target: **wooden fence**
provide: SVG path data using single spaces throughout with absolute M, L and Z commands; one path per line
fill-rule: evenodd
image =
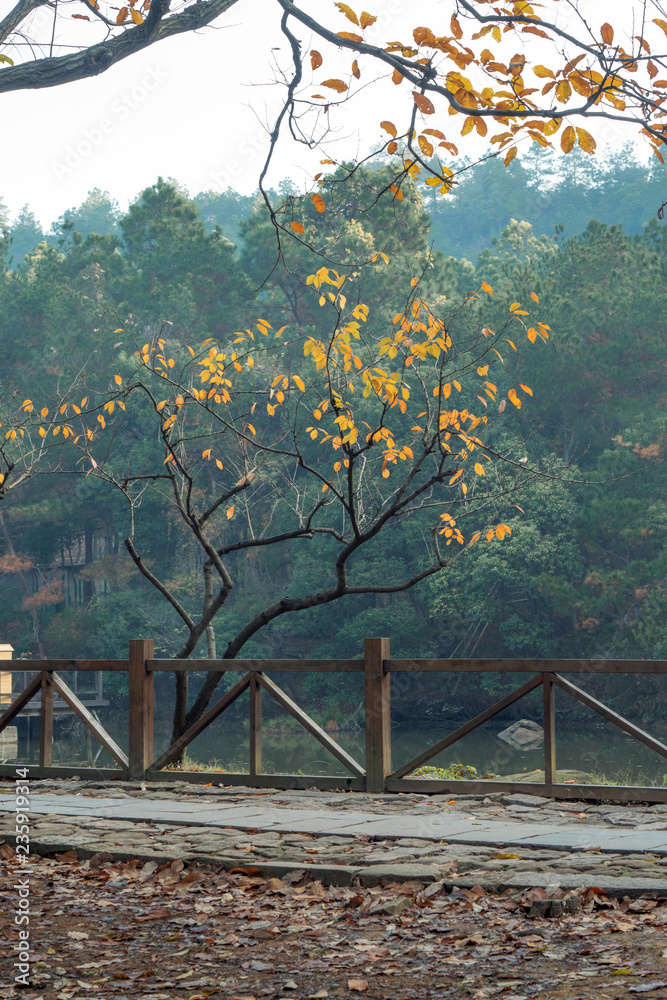
M 0 732 L 12 721 L 39 691 L 41 698 L 39 766 L 30 766 L 31 777 L 66 776 L 144 780 L 184 780 L 283 788 L 311 787 L 379 792 L 466 793 L 516 791 L 561 798 L 666 802 L 667 787 L 558 784 L 556 772 L 555 688 L 562 690 L 632 737 L 667 759 L 667 746 L 566 679 L 563 674 L 667 674 L 667 661 L 594 660 L 391 659 L 388 638 L 366 638 L 363 659 L 335 660 L 155 660 L 152 640 L 131 640 L 128 660 L 31 660 L 30 667 L 38 673 L 0 717 Z M 391 770 L 391 675 L 429 673 L 469 672 L 531 675 L 527 681 L 408 762 Z M 409 777 L 415 770 L 538 687 L 543 693 L 544 781 L 527 783 L 498 780 L 448 780 Z M 358 673 L 364 674 L 365 728 L 365 763 L 356 761 L 267 675 L 283 672 Z M 210 671 L 241 673 L 241 679 L 206 711 L 203 717 L 156 759 L 153 747 L 155 672 Z M 280 703 L 342 766 L 347 775 L 338 777 L 262 773 L 262 693 Z M 187 746 L 248 689 L 249 698 L 250 773 L 164 771 L 165 766 L 180 758 Z M 129 702 L 127 756 L 59 675 L 58 671 L 120 671 L 128 674 Z M 67 703 L 117 763 L 117 768 L 52 767 L 54 693 Z M 26 663 L 4 662 L 2 670 L 23 671 Z M 9 773 L 6 764 L 0 770 Z

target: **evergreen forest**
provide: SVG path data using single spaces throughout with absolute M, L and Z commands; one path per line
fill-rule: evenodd
M 538 148 L 505 168 L 497 158 L 457 166 L 457 184 L 449 197 L 411 190 L 399 206 L 387 191 L 361 212 L 363 190 L 382 190 L 382 167 L 360 168 L 345 186 L 345 236 L 351 252 L 365 241 L 388 255 L 393 269 L 360 277 L 362 299 L 385 324 L 402 305 L 395 295 L 409 281 L 415 261 L 422 261 L 428 294 L 458 301 L 485 282 L 494 288 L 491 308 L 499 312 L 535 291 L 552 331 L 548 341 L 518 352 L 513 363 L 534 396 L 504 423 L 498 447 L 511 443 L 519 457 L 545 472 L 507 500 L 501 514 L 512 535 L 467 549 L 441 572 L 404 593 L 361 596 L 278 618 L 246 643 L 243 657 L 359 657 L 365 636 L 390 635 L 393 656 L 667 658 L 667 478 L 663 461 L 667 452 L 667 235 L 657 213 L 665 197 L 665 168 L 640 162 L 629 148 L 612 164 L 576 151 L 562 159 Z M 149 332 L 169 324 L 170 337 L 190 342 L 226 338 L 261 317 L 308 332 L 318 324 L 303 293 L 305 276 L 318 267 L 299 246 L 279 259 L 267 207 L 260 197 L 208 190 L 192 197 L 175 181 L 159 179 L 122 212 L 111 195 L 95 189 L 44 232 L 27 205 L 11 224 L 5 211 L 0 276 L 0 326 L 5 394 L 30 398 L 36 385 L 54 397 L 73 371 L 107 382 L 128 348 L 116 331 L 126 315 Z M 183 643 L 183 626 L 173 609 L 137 571 L 125 549 L 129 512 L 122 493 L 73 464 L 34 475 L 4 497 L 0 509 L 0 639 L 15 646 L 14 657 L 126 657 L 128 638 L 154 638 L 157 656 L 173 656 Z M 273 596 L 310 590 L 329 572 L 328 537 L 316 536 L 312 541 L 241 553 L 234 567 L 238 585 L 213 623 L 218 646 Z M 134 534 L 152 570 L 193 613 L 201 602 L 201 554 L 174 514 L 163 485 L 149 483 L 135 512 Z M 419 570 L 428 533 L 428 511 L 379 536 L 355 572 L 367 579 L 403 578 Z M 637 677 L 608 692 L 611 705 L 641 702 L 649 716 L 659 710 L 650 679 Z M 140 468 L 150 432 L 137 419 L 117 461 Z M 319 698 L 346 707 L 346 696 L 326 674 L 309 679 Z M 287 181 L 272 196 L 275 205 L 299 203 L 298 191 Z M 474 683 L 466 680 L 458 695 L 474 699 Z M 194 656 L 207 656 L 204 636 Z

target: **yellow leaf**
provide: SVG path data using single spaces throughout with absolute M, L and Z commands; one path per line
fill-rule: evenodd
M 474 468 L 477 475 L 481 476 L 485 476 L 486 474 L 484 469 L 481 463 L 476 463 Z
M 311 58 L 311 66 L 312 70 L 318 69 L 322 64 L 323 60 L 321 54 L 316 50 L 311 50 L 310 54 Z
M 230 520 L 232 517 L 234 513 L 234 506 L 232 505 L 227 509 L 226 514 L 227 519 Z
M 42 427 L 40 427 L 39 430 L 39 435 L 42 437 L 46 436 L 46 430 Z
M 492 296 L 493 294 L 493 290 L 491 286 L 485 282 L 483 281 L 481 285 L 483 291 L 487 293 L 488 295 Z
M 594 138 L 585 130 L 577 126 L 576 131 L 578 138 L 580 147 L 586 152 L 590 154 L 594 154 L 596 147 L 596 143 Z
M 517 147 L 513 146 L 508 150 L 504 160 L 504 165 L 507 167 L 517 155 Z
M 293 231 L 298 234 L 304 234 L 305 228 L 303 224 L 299 222 L 291 221 L 290 225 Z
M 422 94 L 413 92 L 413 96 L 415 103 L 422 114 L 430 115 L 435 113 L 435 107 L 429 98 Z
M 324 200 L 319 193 L 312 194 L 312 201 L 318 213 L 324 213 L 326 208 Z
M 434 146 L 421 134 L 418 138 L 418 143 L 422 152 L 423 152 L 425 156 L 432 156 L 434 152 Z M 440 178 L 429 178 L 430 181 L 435 184 L 440 184 Z
M 571 125 L 566 127 L 561 136 L 561 148 L 565 153 L 569 153 L 574 148 L 576 141 L 576 135 L 575 128 Z
M 488 373 L 489 367 L 488 363 L 487 365 L 483 366 L 477 368 L 477 374 L 482 377 L 486 376 Z
M 342 80 L 338 79 L 329 79 L 321 83 L 321 86 L 323 86 L 333 90 L 339 93 L 343 93 L 348 90 L 348 86 Z
M 396 85 L 400 85 L 400 84 L 404 78 L 400 72 L 396 68 L 392 74 L 392 82 Z
M 663 31 L 667 36 L 667 23 L 664 19 L 658 18 L 653 19 L 653 23 L 657 24 Z
M 122 383 L 122 377 L 118 374 L 115 375 L 115 380 L 116 384 L 120 386 Z
M 449 485 L 452 485 L 457 479 L 463 475 L 463 469 L 460 469 L 455 475 L 450 478 L 449 483 Z
M 462 29 L 455 15 L 452 15 L 450 21 L 450 28 L 453 36 L 457 39 L 461 39 L 463 35 Z
M 134 9 L 130 9 L 130 14 L 133 22 L 138 25 L 143 23 L 143 18 L 139 11 Z
M 218 459 L 216 459 L 215 462 L 217 467 L 221 470 L 223 469 L 223 463 Z
M 524 384 L 520 384 L 520 388 L 525 391 L 528 395 L 533 396 L 533 394 L 532 390 L 528 386 Z
M 551 70 L 544 66 L 540 65 L 533 66 L 533 73 L 537 76 L 541 78 L 548 78 L 555 79 L 555 74 Z
M 356 14 L 346 3 L 337 2 L 333 5 L 342 13 L 353 23 L 359 27 L 359 22 L 358 18 Z
M 353 75 L 356 79 L 360 79 L 360 71 L 357 59 L 355 59 L 352 64 L 351 70 Z
M 537 294 L 535 292 L 531 292 L 530 295 L 531 298 L 537 303 L 539 303 L 539 299 Z
M 379 126 L 388 133 L 395 138 L 397 135 L 397 130 L 395 126 L 392 122 L 388 121 L 382 121 Z
M 376 22 L 377 17 L 368 13 L 369 12 L 364 11 L 361 15 L 360 20 L 360 25 L 363 30 Z
M 604 23 L 601 27 L 601 33 L 603 41 L 608 45 L 612 44 L 614 36 L 614 31 L 612 26 L 608 23 Z
M 292 376 L 293 380 L 299 389 L 303 392 L 305 391 L 305 385 L 302 379 L 298 376 Z
M 256 431 L 254 426 L 253 425 L 248 423 L 247 426 L 247 427 L 253 435 L 256 435 Z
M 567 103 L 572 94 L 572 89 L 568 80 L 561 80 L 557 85 L 555 89 L 555 95 L 557 100 L 561 103 Z

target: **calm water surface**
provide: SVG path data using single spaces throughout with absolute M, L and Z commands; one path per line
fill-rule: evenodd
M 667 784 L 667 760 L 607 723 L 592 722 L 585 727 L 557 726 L 557 768 L 575 769 L 631 784 Z M 472 733 L 428 763 L 443 767 L 456 762 L 476 767 L 479 777 L 487 774 L 508 775 L 545 767 L 542 747 L 529 750 L 514 749 L 497 737 L 507 723 L 486 726 Z M 263 769 L 265 773 L 301 773 L 307 775 L 342 775 L 346 770 L 306 731 L 269 729 L 263 737 Z M 231 725 L 217 721 L 188 747 L 188 758 L 200 764 L 214 764 L 221 770 L 248 771 L 248 729 L 241 724 Z M 392 733 L 393 766 L 398 767 L 441 739 L 458 724 L 438 728 L 393 728 Z M 99 747 L 88 740 L 75 724 L 72 732 L 56 734 L 54 749 L 54 765 L 86 761 L 92 747 L 94 757 Z M 342 748 L 363 765 L 364 757 L 364 732 L 359 730 L 332 733 Z M 168 745 L 167 733 L 156 739 L 156 755 Z M 99 766 L 111 766 L 111 761 L 103 750 L 96 759 Z M 667 733 L 657 726 L 651 730 L 654 737 L 666 741 Z M 111 731 L 120 745 L 126 747 L 126 734 Z

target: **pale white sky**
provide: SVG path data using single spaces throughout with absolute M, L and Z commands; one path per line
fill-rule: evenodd
M 287 46 L 279 31 L 279 7 L 271 0 L 242 0 L 213 26 L 196 35 L 180 35 L 129 58 L 98 77 L 62 87 L 1 96 L 3 154 L 0 163 L 0 193 L 13 217 L 26 202 L 45 226 L 67 209 L 79 205 L 93 186 L 109 191 L 123 206 L 159 175 L 176 178 L 194 194 L 202 190 L 234 188 L 247 194 L 256 188 L 268 141 L 263 123 L 271 119 L 285 92 L 277 84 L 272 58 L 286 61 Z M 338 132 L 332 151 L 338 157 L 364 151 L 384 137 L 378 122 L 390 112 L 398 97 L 394 86 L 386 82 L 369 88 L 354 100 L 346 129 Z M 421 22 L 434 25 L 451 14 L 451 4 L 427 0 L 367 0 L 382 26 L 380 38 L 409 36 L 409 28 Z M 302 146 L 284 142 L 269 180 L 276 184 L 285 175 L 308 187 L 322 154 L 311 154 Z M 583 0 L 597 21 L 629 8 L 629 0 Z M 442 115 L 431 124 L 444 130 L 466 153 L 482 152 L 459 139 L 461 120 Z M 591 129 L 600 141 L 617 144 L 634 136 L 622 126 L 604 124 Z M 363 83 L 375 78 L 376 70 L 361 61 Z M 320 74 L 327 68 L 336 77 L 335 62 L 328 60 Z M 335 31 L 346 27 L 342 19 L 334 19 Z M 312 5 L 322 11 L 322 0 Z

